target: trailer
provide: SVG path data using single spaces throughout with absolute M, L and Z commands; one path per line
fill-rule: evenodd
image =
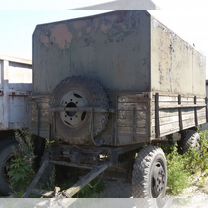
M 137 197 L 152 197 L 156 198 L 164 196 L 167 184 L 167 162 L 161 146 L 166 144 L 178 142 L 182 151 L 186 152 L 190 148 L 198 146 L 200 138 L 196 128 L 207 122 L 208 116 L 205 86 L 205 57 L 146 11 L 115 11 L 87 17 L 39 25 L 35 29 L 33 36 L 33 83 L 31 132 L 40 139 L 48 138 L 56 141 L 56 145 L 45 153 L 43 162 L 35 178 L 26 192 L 24 197 L 29 197 L 31 193 L 37 193 L 36 185 L 50 165 L 60 165 L 85 169 L 89 169 L 89 172 L 70 188 L 61 192 L 66 197 L 71 197 L 92 180 L 105 171 L 122 169 L 132 176 L 132 196 Z M 40 189 L 38 193 L 44 193 Z
M 15 135 L 15 131 L 23 129 L 28 129 L 29 127 L 31 113 L 30 102 L 30 98 L 32 90 L 32 61 L 23 59 L 5 56 L 0 56 L 0 167 L 1 165 L 0 174 L 0 191 L 4 194 L 9 192 L 10 188 L 5 175 L 6 171 L 5 167 L 6 167 L 8 159 L 8 155 L 12 152 L 12 150 L 16 144 Z

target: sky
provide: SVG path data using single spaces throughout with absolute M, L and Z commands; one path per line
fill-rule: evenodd
M 50 22 L 67 19 L 95 14 L 105 12 L 104 10 L 73 10 L 71 9 L 79 8 L 96 4 L 109 2 L 113 0 L 34 0 L 0 0 L 0 45 L 0 55 L 6 55 L 29 59 L 32 57 L 32 34 L 37 24 Z M 150 13 L 188 42 L 195 45 L 196 49 L 198 50 L 208 57 L 208 26 L 207 22 L 208 18 L 208 2 L 205 0 L 152 0 L 157 6 L 158 10 L 150 11 Z M 208 72 L 207 77 L 208 79 Z

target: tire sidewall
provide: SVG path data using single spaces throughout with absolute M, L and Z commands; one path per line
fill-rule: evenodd
M 152 198 L 152 175 L 154 168 L 155 162 L 160 161 L 160 163 L 163 167 L 163 169 L 165 173 L 165 180 L 164 189 L 160 194 L 158 197 L 161 198 L 165 196 L 167 184 L 167 163 L 165 155 L 162 149 L 154 146 L 147 146 L 139 152 L 134 164 L 132 176 L 132 185 L 133 197 L 140 198 Z
M 187 130 L 186 134 L 184 138 L 182 138 L 181 145 L 180 144 L 181 148 L 183 154 L 187 153 L 190 149 L 195 148 L 197 150 L 201 149 L 200 148 L 200 136 L 198 132 L 193 130 Z
M 6 148 L 1 149 L 0 154 L 0 191 L 3 195 L 7 195 L 11 193 L 12 191 L 12 189 L 9 183 L 8 178 L 5 177 L 5 175 L 4 168 L 7 161 L 12 157 L 14 157 L 18 155 L 18 145 L 14 143 L 11 143 L 6 146 L 4 147 Z
M 107 96 L 101 86 L 97 81 L 88 79 L 81 77 L 70 77 L 61 82 L 55 89 L 53 93 L 53 97 L 51 105 L 56 106 L 61 106 L 61 100 L 65 94 L 66 94 L 70 91 L 81 91 L 88 103 L 88 106 L 93 107 L 100 107 L 108 109 L 108 101 Z M 58 139 L 62 140 L 68 143 L 85 144 L 90 144 L 91 140 L 89 139 L 91 135 L 91 113 L 89 112 L 86 113 L 85 119 L 79 126 L 75 128 L 71 128 L 65 124 L 61 118 L 60 113 L 56 111 L 55 115 L 56 129 Z M 96 132 L 94 132 L 94 136 L 97 136 L 103 129 L 102 127 L 106 126 L 107 122 L 103 125 L 99 123 L 102 119 L 107 117 L 107 113 L 95 113 L 94 118 L 94 125 L 96 129 L 101 129 Z M 98 90 L 106 99 L 101 99 L 97 93 Z M 72 143 L 68 138 L 71 137 Z
M 152 173 L 154 170 L 154 166 L 157 161 L 159 161 L 162 166 L 164 171 L 165 171 L 165 177 L 166 175 L 165 182 L 165 187 L 167 187 L 167 166 L 166 157 L 165 159 L 164 154 L 160 153 L 161 154 L 154 155 L 156 156 L 152 159 L 150 169 L 149 167 L 148 182 L 149 180 L 148 187 L 149 195 L 152 199 L 153 195 L 152 197 L 152 186 L 151 181 Z M 165 195 L 166 191 L 164 190 L 158 197 L 158 198 L 166 196 Z

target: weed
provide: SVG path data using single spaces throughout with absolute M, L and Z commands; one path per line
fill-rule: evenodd
M 82 198 L 90 198 L 88 197 L 92 198 L 97 196 L 97 194 L 101 193 L 104 189 L 104 185 L 103 181 L 99 180 L 100 179 L 96 179 L 92 181 L 92 182 L 82 189 L 80 191 L 75 197 Z
M 177 146 L 174 146 L 172 150 L 172 152 L 167 155 L 168 167 L 168 185 L 170 193 L 171 193 L 174 195 L 176 195 L 180 193 L 191 185 L 190 178 L 190 173 L 186 170 L 185 165 L 185 161 L 183 156 L 178 153 L 178 151 Z
M 208 174 L 208 131 L 204 131 L 206 132 L 200 132 L 200 149 L 190 149 L 186 154 L 182 155 L 179 154 L 177 145 L 176 144 L 173 148 L 172 146 L 172 151 L 167 155 L 168 167 L 168 186 L 170 190 L 170 191 L 173 195 L 180 194 L 185 189 L 192 185 L 194 181 L 194 178 L 199 177 L 199 180 L 197 184 L 200 187 L 204 186 L 207 180 Z
M 15 157 L 11 160 L 8 172 L 8 175 L 11 186 L 18 196 L 20 196 L 25 190 L 31 181 L 35 174 L 32 167 L 33 165 L 34 154 L 33 153 L 33 147 L 30 134 L 26 131 L 22 132 L 18 131 L 20 132 L 16 132 L 16 138 L 19 144 L 18 153 Z

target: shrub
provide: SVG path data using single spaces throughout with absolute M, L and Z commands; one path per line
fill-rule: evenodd
M 193 179 L 197 176 L 201 176 L 199 179 L 199 184 L 196 184 L 201 187 L 204 185 L 204 184 L 208 175 L 208 131 L 204 131 L 206 132 L 200 132 L 200 149 L 198 150 L 194 149 L 190 149 L 186 154 L 182 155 L 179 154 L 177 146 L 173 147 L 171 152 L 167 155 L 168 167 L 168 186 L 170 190 L 170 192 L 174 195 L 181 193 L 182 191 L 192 185 L 194 180 Z
M 11 163 L 10 168 L 8 173 L 10 180 L 11 185 L 16 192 L 20 192 L 25 190 L 31 181 L 34 174 L 31 163 L 27 158 L 21 155 L 20 155 L 11 161 Z
M 16 155 L 14 159 L 11 160 L 10 165 L 8 172 L 8 174 L 11 186 L 15 192 L 19 195 L 25 191 L 27 187 L 30 183 L 34 176 L 33 165 L 34 154 L 33 153 L 33 147 L 31 138 L 30 134 L 26 131 L 18 131 L 20 132 L 16 132 L 16 140 L 17 138 L 19 144 L 19 148 L 18 155 Z
M 191 185 L 190 177 L 190 173 L 186 170 L 186 164 L 183 156 L 178 153 L 178 151 L 177 146 L 174 146 L 172 150 L 172 152 L 167 155 L 168 167 L 168 184 L 169 190 L 171 194 L 176 195 L 180 193 Z

